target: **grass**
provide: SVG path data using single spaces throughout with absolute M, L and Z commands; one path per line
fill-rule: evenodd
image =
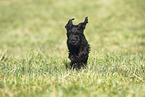
M 144 0 L 122 0 L 118 1 L 114 0 L 79 0 L 75 1 L 69 0 L 47 0 L 43 1 L 37 0 L 0 0 L 0 97 L 41 97 L 80 97 L 78 96 L 87 97 L 110 97 L 114 96 L 119 97 L 145 97 L 145 50 L 145 9 Z M 64 27 L 68 20 L 69 19 L 75 17 L 74 23 L 76 24 L 83 20 L 87 15 L 89 18 L 89 23 L 85 31 L 85 34 L 91 46 L 91 51 L 87 67 L 80 70 L 75 70 L 68 68 L 70 60 L 68 58 L 66 43 L 66 32 Z

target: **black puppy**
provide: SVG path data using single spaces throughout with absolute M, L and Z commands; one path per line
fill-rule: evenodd
M 74 25 L 72 24 L 72 20 L 74 20 L 74 18 L 69 20 L 65 27 L 67 31 L 67 44 L 69 52 L 69 58 L 71 61 L 70 66 L 74 68 L 80 68 L 81 66 L 85 66 L 87 62 L 89 54 L 90 48 L 90 47 L 84 35 L 84 30 L 86 26 L 86 25 L 88 22 L 88 17 L 86 17 L 84 22 L 79 23 L 78 25 Z

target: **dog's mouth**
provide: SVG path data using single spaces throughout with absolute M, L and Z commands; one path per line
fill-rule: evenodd
M 78 46 L 79 45 L 79 41 L 77 40 L 72 40 L 74 39 L 70 40 L 69 39 L 68 43 L 73 46 Z
M 72 40 L 74 41 L 71 41 L 71 44 L 74 45 L 76 44 L 76 41 Z

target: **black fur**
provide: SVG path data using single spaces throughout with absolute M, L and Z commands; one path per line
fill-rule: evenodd
M 69 52 L 69 58 L 71 61 L 70 66 L 74 68 L 81 68 L 79 67 L 84 66 L 88 63 L 87 62 L 89 55 L 90 47 L 87 40 L 86 39 L 84 35 L 84 30 L 86 26 L 86 25 L 88 22 L 88 17 L 86 17 L 84 22 L 82 22 L 77 25 L 73 25 L 72 20 L 74 20 L 74 18 L 69 20 L 65 27 L 67 31 L 67 44 Z

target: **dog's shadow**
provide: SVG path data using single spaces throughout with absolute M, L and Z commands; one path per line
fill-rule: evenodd
M 70 66 L 70 62 L 67 61 L 69 60 L 64 60 L 63 63 L 64 64 L 66 69 L 71 69 L 73 67 Z
M 86 64 L 85 66 L 77 67 L 73 68 L 75 67 L 70 66 L 70 62 L 67 61 L 69 60 L 64 60 L 63 63 L 64 64 L 66 69 L 74 69 L 72 70 L 76 69 L 74 70 L 86 69 L 87 68 Z

